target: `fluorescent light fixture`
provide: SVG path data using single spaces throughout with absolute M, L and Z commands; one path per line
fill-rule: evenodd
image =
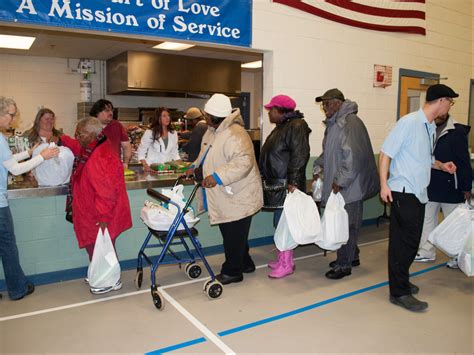
M 244 68 L 248 68 L 252 69 L 261 68 L 262 66 L 262 61 L 260 60 L 258 61 L 250 62 L 242 64 L 241 67 Z
M 34 37 L 21 36 L 11 35 L 1 35 L 0 33 L 0 48 L 18 49 L 25 50 L 29 50 L 36 38 Z
M 164 42 L 160 44 L 153 47 L 153 48 L 158 49 L 170 50 L 179 51 L 185 50 L 195 46 L 196 45 L 185 44 L 181 43 L 169 42 Z

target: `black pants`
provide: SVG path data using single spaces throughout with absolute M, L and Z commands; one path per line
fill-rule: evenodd
M 353 260 L 358 260 L 360 251 L 357 244 L 359 232 L 362 224 L 363 208 L 363 201 L 359 200 L 345 205 L 345 210 L 347 211 L 349 223 L 349 239 L 347 243 L 337 250 L 337 259 L 336 263 L 343 269 L 351 269 Z
M 225 256 L 225 262 L 222 264 L 221 273 L 231 276 L 236 276 L 241 275 L 244 268 L 254 264 L 249 254 L 248 238 L 252 217 L 250 216 L 240 220 L 227 223 L 218 224 L 223 237 L 223 241 Z
M 392 190 L 392 195 L 393 201 L 391 207 L 389 245 L 389 283 L 391 295 L 397 297 L 411 294 L 409 283 L 409 269 L 417 253 L 423 228 L 425 205 L 420 202 L 414 194 L 394 192 Z

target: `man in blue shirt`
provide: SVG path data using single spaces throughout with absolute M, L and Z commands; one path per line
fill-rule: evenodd
M 435 118 L 447 114 L 454 101 L 459 95 L 446 85 L 436 84 L 427 89 L 426 102 L 422 108 L 401 118 L 398 122 L 385 141 L 381 149 L 379 163 L 380 170 L 381 198 L 386 203 L 391 202 L 391 213 L 389 239 L 389 272 L 390 302 L 412 311 L 422 311 L 429 307 L 427 303 L 418 300 L 412 295 L 418 293 L 419 288 L 409 282 L 409 269 L 416 255 L 422 232 L 425 209 L 425 205 L 428 201 L 427 188 L 429 184 L 431 169 L 441 170 L 453 174 L 456 170 L 455 164 L 451 161 L 443 163 L 434 159 L 434 146 L 436 131 Z M 388 171 L 390 170 L 390 176 L 387 182 Z

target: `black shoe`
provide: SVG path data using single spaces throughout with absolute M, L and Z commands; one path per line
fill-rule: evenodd
M 242 272 L 245 273 L 253 273 L 256 269 L 255 265 L 253 264 L 249 265 L 248 265 L 243 268 Z
M 360 265 L 360 259 L 355 259 L 357 260 L 353 260 L 351 265 L 353 266 L 351 267 L 356 267 Z M 337 260 L 335 260 L 329 263 L 329 267 L 334 268 L 337 266 Z
M 33 293 L 35 289 L 35 287 L 33 283 L 29 282 L 27 284 L 27 291 L 24 295 L 17 299 L 15 299 L 15 301 L 23 299 L 24 297 L 29 295 Z
M 390 302 L 394 304 L 402 307 L 408 310 L 415 312 L 420 312 L 425 310 L 428 308 L 428 304 L 429 303 L 420 301 L 413 296 L 411 295 L 404 295 L 406 296 L 393 297 L 395 296 L 390 296 Z
M 412 296 L 413 295 L 418 294 L 419 292 L 419 287 L 415 285 L 410 282 L 409 283 Z
M 218 274 L 217 276 L 216 274 L 216 279 L 223 285 L 229 284 L 232 283 L 241 282 L 243 279 L 243 275 L 229 276 L 231 275 L 222 274 Z
M 330 279 L 340 279 L 346 276 L 352 275 L 351 274 L 351 269 L 343 269 L 339 267 L 332 269 L 325 274 L 326 277 Z

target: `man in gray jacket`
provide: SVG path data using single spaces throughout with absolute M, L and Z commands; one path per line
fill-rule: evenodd
M 333 279 L 340 279 L 351 274 L 351 267 L 360 265 L 359 256 L 359 249 L 357 245 L 358 234 L 362 223 L 363 207 L 363 200 L 376 195 L 379 191 L 379 180 L 373 150 L 367 130 L 361 119 L 357 116 L 358 106 L 355 102 L 345 99 L 341 91 L 332 88 L 321 96 L 316 97 L 316 102 L 320 102 L 327 118 L 324 122 L 326 126 L 323 142 L 323 152 L 313 165 L 313 177 L 316 181 L 320 174 L 323 174 L 322 206 L 325 206 L 331 192 L 341 193 L 346 203 L 345 208 L 348 214 L 349 222 L 349 241 L 337 251 L 337 259 L 330 263 L 331 270 L 326 273 L 326 277 Z

